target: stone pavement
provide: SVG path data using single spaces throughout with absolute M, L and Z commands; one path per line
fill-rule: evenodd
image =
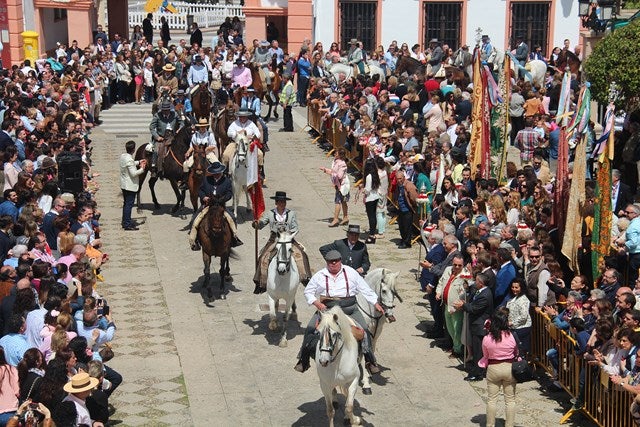
M 102 114 L 104 124 L 93 132 L 95 168 L 100 174 L 98 200 L 103 219 L 105 248 L 112 259 L 104 269 L 105 282 L 98 289 L 109 301 L 118 330 L 114 345 L 115 357 L 109 364 L 124 376 L 124 383 L 112 398 L 117 411 L 113 419 L 127 426 L 193 425 L 197 426 L 280 425 L 311 426 L 327 424 L 324 403 L 314 368 L 302 375 L 293 370 L 304 327 L 312 313 L 303 300 L 302 291 L 297 294 L 298 316 L 288 323 L 289 347 L 278 348 L 276 334 L 267 331 L 268 314 L 260 308 L 267 300 L 266 295 L 253 296 L 253 229 L 248 225 L 252 217 L 242 210 L 238 231 L 245 245 L 238 248 L 239 259 L 230 261 L 234 283 L 227 286 L 228 298 L 206 304 L 203 296 L 201 255 L 188 249 L 185 231 L 191 211 L 186 209 L 184 217 L 169 215 L 174 195 L 165 181 L 155 186 L 163 209 L 152 212 L 149 189 L 142 190 L 144 212 L 133 216 L 146 223 L 137 232 L 125 232 L 120 229 L 121 202 L 118 161 L 126 140 L 133 139 L 140 145 L 148 140 L 149 105 L 117 105 Z M 389 240 L 398 235 L 397 226 L 390 226 L 384 239 L 369 247 L 374 268 L 383 266 L 402 273 L 399 288 L 405 302 L 396 308 L 397 323 L 388 325 L 379 343 L 378 355 L 383 371 L 373 386 L 373 396 L 356 395 L 356 412 L 369 425 L 435 426 L 448 424 L 471 425 L 484 423 L 486 383 L 468 384 L 446 355 L 423 338 L 428 312 L 415 279 L 419 248 L 401 251 Z M 289 206 L 298 212 L 301 230 L 297 238 L 307 247 L 313 269 L 322 267 L 318 246 L 344 236 L 345 228 L 326 228 L 333 209 L 333 190 L 328 177 L 318 169 L 331 163 L 304 132 L 278 133 L 280 122 L 271 122 L 271 150 L 266 157 L 266 197 L 284 189 L 292 199 Z M 536 382 L 518 386 L 518 426 L 555 425 L 561 416 L 561 406 L 541 392 Z M 352 223 L 367 224 L 362 204 L 350 202 Z M 305 125 L 304 110 L 296 109 L 294 117 L 298 128 Z M 260 232 L 259 246 L 267 240 L 267 231 Z M 213 259 L 212 272 L 218 271 L 219 260 Z M 577 415 L 573 425 L 586 425 Z M 213 283 L 220 284 L 218 274 L 213 274 Z M 344 417 L 340 407 L 335 419 Z M 503 416 L 501 403 L 498 416 Z

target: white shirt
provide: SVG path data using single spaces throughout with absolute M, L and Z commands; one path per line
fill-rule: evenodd
M 76 407 L 77 415 L 77 419 L 76 424 L 85 424 L 91 426 L 93 423 L 90 417 L 89 412 L 84 401 L 78 398 L 72 394 L 70 394 L 62 400 L 64 401 L 69 401 L 74 403 Z
M 191 146 L 199 145 L 203 145 L 207 147 L 216 147 L 216 141 L 213 133 L 207 130 L 205 133 L 195 132 L 192 137 L 191 142 Z
M 304 295 L 309 305 L 317 301 L 319 296 L 338 297 L 347 297 L 362 294 L 369 303 L 373 305 L 377 303 L 378 297 L 356 270 L 348 266 L 343 265 L 341 270 L 335 277 L 325 268 L 315 273 L 304 290 Z M 345 272 L 348 283 L 348 293 L 347 290 L 347 281 L 345 281 Z M 327 295 L 327 285 L 329 291 Z
M 257 126 L 250 120 L 247 120 L 243 125 L 238 118 L 229 126 L 227 134 L 229 138 L 235 141 L 239 131 L 245 130 L 248 137 L 251 138 L 255 136 L 256 138 L 260 138 L 261 134 Z

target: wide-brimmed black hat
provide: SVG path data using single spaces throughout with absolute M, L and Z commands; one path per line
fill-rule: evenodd
M 348 226 L 347 233 L 355 233 L 359 235 L 361 231 L 360 230 L 360 226 L 355 224 L 351 224 Z
M 207 172 L 210 174 L 216 174 L 223 173 L 226 169 L 226 167 L 219 162 L 214 162 L 208 167 Z
M 284 201 L 291 200 L 291 199 L 287 197 L 286 192 L 282 191 L 276 191 L 275 195 L 271 197 L 270 198 L 277 201 L 280 200 L 286 200 Z

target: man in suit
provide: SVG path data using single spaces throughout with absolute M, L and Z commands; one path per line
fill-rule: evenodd
M 456 220 L 457 224 L 456 231 L 456 237 L 460 242 L 464 242 L 466 239 L 464 236 L 464 229 L 471 225 L 470 219 L 471 211 L 468 206 L 460 206 L 456 211 Z
M 343 264 L 353 268 L 363 276 L 366 275 L 371 265 L 366 244 L 359 240 L 360 234 L 360 226 L 353 224 L 348 227 L 346 238 L 334 241 L 334 242 L 320 247 L 319 251 L 324 258 L 330 250 L 337 250 L 341 255 Z
M 461 254 L 458 250 L 458 239 L 453 235 L 446 235 L 443 240 L 443 246 L 446 252 L 446 256 L 443 261 L 430 267 L 430 271 L 434 277 L 433 286 L 429 286 L 425 289 L 427 293 L 430 305 L 430 309 L 434 322 L 432 329 L 428 332 L 427 337 L 432 339 L 445 337 L 445 332 L 444 328 L 445 324 L 444 312 L 442 306 L 436 299 L 435 289 L 446 268 L 451 266 L 454 257 Z
M 142 26 L 143 34 L 147 42 L 151 45 L 153 42 L 153 27 L 152 20 L 153 18 L 152 13 L 148 13 L 146 18 L 143 21 Z
M 494 295 L 494 305 L 498 306 L 505 297 L 509 289 L 511 282 L 516 276 L 516 272 L 512 262 L 511 261 L 511 254 L 509 250 L 504 248 L 499 248 L 497 251 L 498 260 L 501 266 L 496 275 L 496 285 Z
M 404 123 L 408 123 L 409 121 L 413 120 L 414 114 L 410 107 L 409 101 L 405 100 L 403 100 L 400 104 L 400 116 L 404 121 Z
M 485 323 L 490 316 L 493 310 L 493 301 L 490 292 L 486 286 L 488 279 L 485 273 L 479 273 L 475 279 L 475 284 L 476 288 L 467 303 L 461 300 L 454 302 L 454 306 L 458 311 L 460 309 L 469 314 L 468 322 L 469 328 L 472 338 L 472 343 L 473 361 L 468 375 L 463 379 L 467 381 L 479 381 L 485 378 L 485 371 L 477 365 L 483 354 L 482 349 L 482 342 L 483 338 L 486 334 Z
M 547 185 L 550 181 L 552 176 L 550 169 L 544 162 L 542 156 L 536 154 L 533 158 L 533 168 L 537 178 L 541 181 L 543 185 Z
M 442 262 L 446 258 L 447 253 L 442 243 L 444 237 L 444 233 L 441 230 L 435 229 L 427 236 L 427 241 L 430 246 L 424 260 L 420 262 L 421 269 L 420 283 L 422 292 L 427 292 L 427 288 L 430 287 L 432 291 L 437 286 L 438 278 L 431 271 L 431 267 L 432 267 Z M 425 295 L 425 299 L 428 299 L 428 295 Z
M 42 225 L 41 229 L 45 234 L 48 243 L 50 248 L 54 251 L 58 251 L 57 244 L 57 237 L 58 231 L 54 226 L 54 220 L 60 215 L 64 212 L 66 205 L 64 201 L 59 196 L 52 201 L 51 210 L 44 216 Z
M 612 169 L 612 190 L 611 195 L 612 201 L 613 213 L 619 217 L 625 216 L 624 209 L 630 204 L 634 203 L 633 193 L 630 186 L 620 181 L 621 174 L 618 169 Z
M 14 121 L 10 118 L 6 118 L 2 123 L 1 127 L 0 136 L 0 153 L 4 153 L 4 152 L 9 145 L 15 145 L 14 139 L 11 137 L 10 133 L 14 130 L 15 126 L 14 125 Z
M 515 58 L 519 61 L 520 65 L 524 67 L 527 61 L 529 53 L 529 49 L 528 45 L 524 41 L 524 37 L 520 34 L 516 36 L 516 49 Z

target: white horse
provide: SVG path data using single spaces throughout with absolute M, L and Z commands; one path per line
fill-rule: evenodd
M 249 141 L 246 134 L 239 134 L 236 140 L 236 149 L 234 155 L 229 163 L 229 173 L 232 179 L 233 193 L 233 213 L 235 218 L 237 218 L 237 209 L 239 204 L 240 194 L 244 193 L 246 197 L 246 207 L 248 211 L 252 211 L 252 203 L 247 188 L 248 153 Z
M 345 79 L 350 78 L 353 74 L 353 66 L 340 62 L 332 64 L 328 66 L 328 70 L 334 77 L 337 82 L 341 81 L 338 77 L 339 74 L 343 74 Z M 380 81 L 384 81 L 385 77 L 384 71 L 376 65 L 367 62 L 367 67 L 369 67 L 369 76 L 371 77 L 376 74 L 379 75 Z
M 401 302 L 403 301 L 397 292 L 396 287 L 396 282 L 400 273 L 383 268 L 378 268 L 370 271 L 366 276 L 365 281 L 378 296 L 378 301 L 385 310 L 385 313 L 380 313 L 360 294 L 357 295 L 358 308 L 362 313 L 372 338 L 371 347 L 375 354 L 376 344 L 386 322 L 392 323 L 396 320 L 392 310 L 395 306 L 395 297 Z M 360 359 L 362 378 L 363 394 L 368 395 L 372 393 L 368 372 L 365 368 L 364 359 Z
M 341 392 L 346 397 L 345 414 L 351 425 L 361 425 L 361 419 L 353 414 L 353 404 L 358 385 L 359 372 L 358 363 L 358 344 L 351 331 L 352 323 L 339 306 L 332 309 L 322 312 L 318 329 L 320 336 L 316 351 L 316 365 L 322 391 L 325 397 L 326 409 L 330 427 L 334 427 L 334 420 L 335 410 L 333 404 L 336 397 L 336 388 L 339 387 Z
M 296 309 L 295 300 L 295 296 L 300 279 L 296 263 L 292 256 L 292 242 L 296 233 L 292 233 L 286 230 L 282 229 L 278 233 L 278 239 L 276 243 L 276 254 L 269 263 L 267 278 L 267 291 L 269 299 L 270 316 L 269 329 L 273 331 L 278 330 L 277 313 L 278 304 L 280 299 L 284 299 L 286 304 L 286 308 L 283 321 L 282 334 L 279 344 L 280 347 L 287 347 L 287 341 L 286 335 L 287 329 L 287 325 L 291 312 L 295 313 Z
M 528 81 L 540 87 L 544 87 L 544 82 L 547 69 L 547 65 L 544 61 L 538 60 L 531 60 L 522 67 L 512 56 L 511 69 L 517 77 L 519 68 L 523 68 L 526 70 L 525 77 L 525 81 Z M 505 52 L 494 47 L 486 62 L 488 62 L 493 64 L 494 71 L 500 71 L 503 67 L 505 56 Z

